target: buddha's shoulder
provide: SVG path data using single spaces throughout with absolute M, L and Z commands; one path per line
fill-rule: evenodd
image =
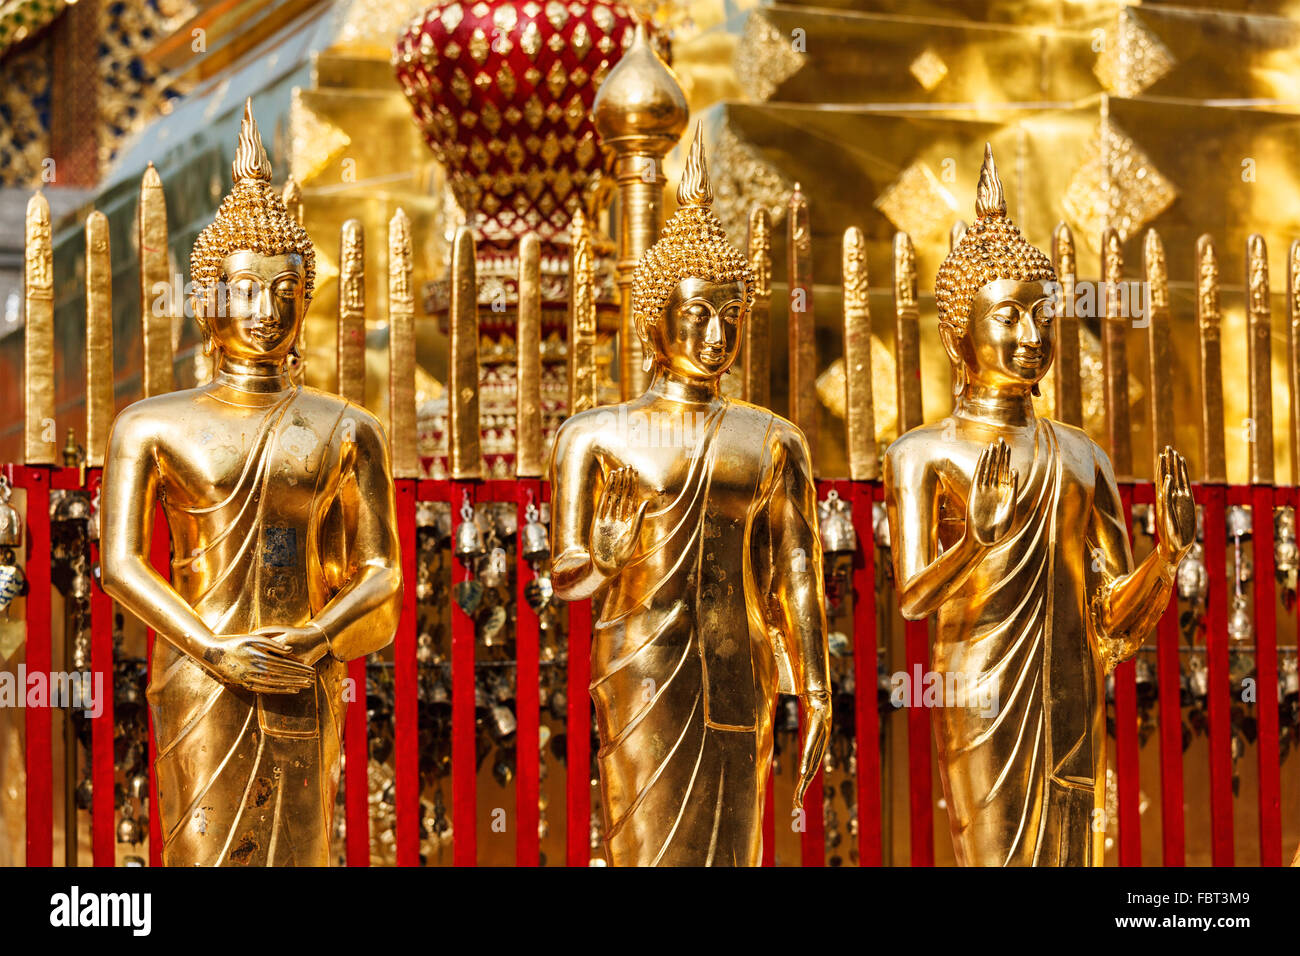
M 797 425 L 768 408 L 739 399 L 731 398 L 726 401 L 728 423 L 763 426 L 771 436 L 779 440 L 796 438 L 803 439 L 803 433 Z
M 299 392 L 295 399 L 295 407 L 301 410 L 309 408 L 322 414 L 332 414 L 339 417 L 349 416 L 381 428 L 382 424 L 374 414 L 364 407 L 336 393 L 304 385 L 300 387 Z
M 901 465 L 915 461 L 928 461 L 936 457 L 936 443 L 950 443 L 960 440 L 950 418 L 921 425 L 906 432 L 889 445 L 885 453 L 885 461 Z
M 140 399 L 124 407 L 113 419 L 113 429 L 118 430 L 160 429 L 167 421 L 174 419 L 179 415 L 194 408 L 201 395 L 201 388 L 191 388 L 171 391 Z
M 1105 450 L 1093 440 L 1082 428 L 1053 419 L 1048 420 L 1062 452 L 1075 457 L 1087 457 L 1100 458 L 1108 460 Z
M 567 417 L 561 424 L 557 432 L 556 441 L 568 443 L 592 439 L 604 433 L 620 421 L 626 422 L 629 408 L 627 402 L 610 405 L 601 405 L 585 409 Z

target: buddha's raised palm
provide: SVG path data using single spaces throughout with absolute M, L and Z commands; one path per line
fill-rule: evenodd
M 1159 531 L 1158 546 L 1171 564 L 1177 564 L 1195 540 L 1196 524 L 1196 512 L 1186 460 L 1170 446 L 1165 446 L 1158 459 L 1156 485 L 1159 490 L 1156 500 L 1156 514 Z
M 986 546 L 995 545 L 1006 536 L 1011 529 L 1019 478 L 1017 470 L 1010 466 L 1010 447 L 1000 438 L 984 449 L 977 460 L 968 493 L 967 510 L 967 529 L 977 543 Z
M 607 480 L 592 523 L 591 548 L 593 561 L 604 574 L 611 574 L 622 568 L 634 552 L 649 501 L 638 502 L 638 475 L 634 468 L 626 466 L 612 470 Z

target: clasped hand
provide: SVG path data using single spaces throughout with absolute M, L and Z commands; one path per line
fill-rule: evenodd
M 292 694 L 312 686 L 316 676 L 314 665 L 328 652 L 328 642 L 323 632 L 314 627 L 268 626 L 248 634 L 223 636 L 204 655 L 207 664 L 220 679 L 257 693 L 276 694 Z

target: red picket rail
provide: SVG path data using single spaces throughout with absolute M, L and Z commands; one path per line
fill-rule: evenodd
M 1204 508 L 1204 548 L 1208 582 L 1206 616 L 1206 654 L 1212 862 L 1216 866 L 1233 866 L 1234 848 L 1229 657 L 1227 627 L 1227 581 L 1225 556 L 1227 487 L 1220 485 L 1197 486 L 1198 496 Z
M 1279 866 L 1283 858 L 1280 795 L 1276 595 L 1273 577 L 1272 508 L 1300 504 L 1300 488 L 1197 485 L 1193 490 L 1204 513 L 1205 559 L 1209 585 L 1206 609 L 1211 855 L 1214 866 L 1232 866 L 1234 853 L 1225 514 L 1230 505 L 1249 505 L 1253 511 L 1254 605 L 1256 631 L 1260 862 Z M 522 533 L 527 505 L 547 502 L 550 486 L 537 478 L 502 481 L 398 480 L 397 505 L 406 586 L 394 650 L 394 776 L 397 865 L 420 865 L 421 855 L 416 507 L 419 501 L 445 502 L 451 507 L 453 542 L 463 503 L 513 502 Z M 878 614 L 894 612 L 879 605 L 876 584 L 878 555 L 873 534 L 873 504 L 884 499 L 880 482 L 819 481 L 819 498 L 834 489 L 849 505 L 859 544 L 851 569 L 855 696 L 857 849 L 861 865 L 878 866 L 885 859 L 884 784 L 877 688 Z M 514 858 L 518 866 L 540 863 L 540 631 L 538 617 L 524 596 L 535 572 L 519 551 L 516 560 L 516 753 Z M 48 492 L 53 488 L 83 489 L 93 496 L 101 479 L 100 470 L 6 465 L 12 486 L 26 490 L 27 670 L 50 673 L 51 549 Z M 477 865 L 478 802 L 475 706 L 476 631 L 473 621 L 453 599 L 451 611 L 453 860 L 456 865 Z M 565 861 L 583 867 L 590 861 L 590 658 L 593 610 L 590 601 L 569 605 Z M 1178 867 L 1186 862 L 1178 608 L 1175 596 L 1154 637 L 1157 668 L 1162 863 Z M 1120 865 L 1142 864 L 1135 667 L 1131 661 L 1115 671 L 1115 699 Z M 345 793 L 348 865 L 370 865 L 370 837 L 365 660 L 350 663 L 356 702 L 347 709 Z M 53 761 L 50 707 L 26 709 L 27 855 L 28 865 L 53 865 Z M 934 803 L 930 717 L 925 708 L 909 708 L 906 720 L 911 864 L 934 863 Z M 112 866 L 116 857 L 113 699 L 110 692 L 91 728 L 90 771 L 93 787 L 91 826 L 94 865 Z M 113 603 L 93 574 L 90 604 L 92 669 L 110 689 L 113 675 Z M 824 865 L 826 854 L 821 774 L 807 795 L 799 852 L 802 865 Z M 909 673 L 930 668 L 928 621 L 906 624 L 903 663 Z M 156 749 L 150 716 L 149 860 L 160 866 L 163 843 L 153 763 Z M 160 506 L 149 554 L 159 573 L 170 574 L 170 542 Z M 769 783 L 765 811 L 763 864 L 774 866 L 778 813 Z M 1154 501 L 1150 484 L 1124 483 L 1120 490 L 1126 512 Z M 471 569 L 453 557 L 452 585 L 471 579 Z M 91 561 L 99 561 L 98 543 L 91 542 Z

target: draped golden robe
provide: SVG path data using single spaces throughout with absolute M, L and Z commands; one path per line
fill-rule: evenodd
M 260 695 L 216 680 L 193 659 L 164 640 L 156 641 L 148 694 L 157 738 L 157 772 L 166 865 L 328 865 L 332 819 L 339 780 L 345 663 L 329 653 L 317 663 L 315 686 L 289 695 Z M 334 575 L 347 566 L 346 515 L 357 508 L 355 481 L 350 480 L 355 447 L 341 426 L 346 413 L 366 415 L 337 396 L 300 387 L 266 409 L 246 459 L 215 485 L 225 496 L 214 504 L 185 503 L 183 495 L 160 494 L 173 536 L 173 586 L 215 634 L 246 634 L 268 625 L 304 625 L 324 606 L 343 582 Z M 185 401 L 211 401 L 189 392 Z
M 1107 457 L 1081 430 L 1040 418 L 1036 434 L 1032 470 L 1021 482 L 1012 532 L 985 555 L 956 594 L 938 610 L 933 670 L 965 681 L 967 706 L 948 705 L 934 711 L 939 766 L 957 860 L 960 865 L 1101 865 L 1104 835 L 1104 787 L 1106 751 L 1103 660 L 1108 639 L 1098 634 L 1091 610 L 1093 596 L 1110 580 L 1131 570 L 1132 562 L 1118 489 Z M 991 692 L 998 705 L 986 715 L 978 702 Z M 1083 539 L 1066 532 L 1086 528 Z
M 823 592 L 815 494 L 806 444 L 795 427 L 766 410 L 743 402 L 726 402 L 705 421 L 679 486 L 669 488 L 666 503 L 647 512 L 635 555 L 607 585 L 593 639 L 591 684 L 601 745 L 598 755 L 604 800 L 607 852 L 612 865 L 757 865 L 761 862 L 763 804 L 772 756 L 772 716 L 778 690 L 791 694 L 802 685 L 804 651 L 783 636 L 790 630 L 776 597 L 788 575 L 815 575 L 817 596 Z M 812 620 L 805 624 L 824 648 L 824 615 Z M 622 450 L 620 463 L 635 458 Z

